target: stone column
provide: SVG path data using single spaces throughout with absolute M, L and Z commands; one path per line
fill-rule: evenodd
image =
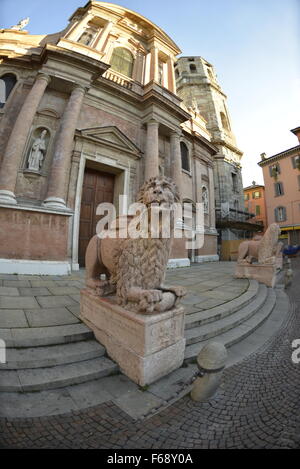
M 169 57 L 167 62 L 168 72 L 168 88 L 172 93 L 176 93 L 175 70 L 174 72 L 174 61 L 172 57 Z
M 211 227 L 215 228 L 216 222 L 215 211 L 214 207 L 215 205 L 214 198 L 215 200 L 214 181 L 213 169 L 210 167 L 208 168 L 209 184 L 209 207 L 210 223 L 210 227 Z
M 182 177 L 181 154 L 180 143 L 180 133 L 172 130 L 170 138 L 171 160 L 171 171 L 172 177 L 178 188 L 181 197 L 182 193 L 182 189 L 181 185 Z
M 138 50 L 136 56 L 134 63 L 132 78 L 137 81 L 141 83 L 143 82 L 143 58 L 144 57 L 142 52 Z
M 153 80 L 157 82 L 159 81 L 158 70 L 158 50 L 156 47 L 152 47 L 151 52 L 150 74 L 150 81 Z
M 32 87 L 25 100 L 16 120 L 8 141 L 2 162 L 0 174 L 0 202 L 17 204 L 14 193 L 18 169 L 26 141 L 35 115 L 46 88 L 50 81 L 50 76 L 43 74 L 39 74 L 36 78 L 35 82 Z
M 113 24 L 111 21 L 108 21 L 103 29 L 103 30 L 98 40 L 94 45 L 95 49 L 99 51 L 100 52 L 104 52 L 103 48 L 110 32 L 112 30 Z
M 147 180 L 151 177 L 158 176 L 159 174 L 159 133 L 158 135 L 159 123 L 154 120 L 150 120 L 147 124 L 146 150 L 145 153 L 145 180 Z
M 71 94 L 62 118 L 55 146 L 54 151 L 48 187 L 47 196 L 43 204 L 48 207 L 59 208 L 66 208 L 66 204 L 65 200 L 68 183 L 68 178 L 71 161 L 71 155 L 73 144 L 73 140 L 76 127 L 83 99 L 86 90 L 80 85 L 76 85 Z

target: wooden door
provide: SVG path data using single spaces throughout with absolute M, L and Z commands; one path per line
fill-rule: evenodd
M 85 171 L 83 184 L 80 217 L 79 242 L 79 248 L 78 252 L 79 262 L 80 267 L 85 265 L 85 252 L 89 241 L 96 233 L 96 226 L 101 216 L 97 216 L 96 213 L 97 206 L 102 202 L 108 202 L 113 203 L 114 187 L 114 175 L 97 171 L 92 169 L 86 169 Z

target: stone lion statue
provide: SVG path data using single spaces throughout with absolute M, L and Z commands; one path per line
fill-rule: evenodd
M 245 264 L 251 264 L 253 260 L 257 260 L 259 264 L 276 264 L 276 259 L 280 254 L 282 247 L 282 243 L 278 243 L 278 238 L 281 231 L 279 225 L 273 222 L 268 228 L 263 236 L 257 236 L 250 240 L 243 241 L 239 246 L 238 255 L 238 263 Z
M 110 237 L 101 239 L 97 234 L 90 240 L 86 252 L 86 286 L 99 296 L 115 295 L 119 304 L 130 310 L 145 314 L 162 312 L 173 308 L 186 293 L 185 288 L 178 286 L 166 286 L 164 282 L 167 264 L 170 253 L 172 238 L 162 236 L 162 221 L 159 217 L 158 237 L 151 237 L 150 227 L 147 237 L 130 238 Z M 170 233 L 172 234 L 174 223 L 174 217 L 173 204 L 179 201 L 179 196 L 176 186 L 173 181 L 164 177 L 153 177 L 144 183 L 138 194 L 138 202 L 144 204 L 146 217 L 150 220 L 150 210 L 154 206 L 169 213 L 171 222 Z M 131 223 L 138 223 L 137 215 L 127 215 L 126 219 L 127 227 Z M 121 217 L 116 220 L 117 230 L 120 225 Z M 106 280 L 100 279 L 100 274 L 106 274 Z

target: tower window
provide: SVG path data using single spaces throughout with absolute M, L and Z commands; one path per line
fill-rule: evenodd
M 192 73 L 196 73 L 197 71 L 196 65 L 194 64 L 190 64 L 189 69 L 190 67 L 190 72 Z
M 17 81 L 17 80 L 14 74 L 9 73 L 4 75 L 0 78 L 0 108 L 3 108 L 9 96 Z
M 125 75 L 131 78 L 132 76 L 134 59 L 132 54 L 128 49 L 120 47 L 116 48 L 115 48 L 112 54 L 111 61 L 111 69 L 112 69 Z
M 237 174 L 235 173 L 231 173 L 232 177 L 232 188 L 234 192 L 237 192 L 238 190 L 238 183 Z
M 182 142 L 180 143 L 181 155 L 182 169 L 188 171 L 188 172 L 190 171 L 189 156 L 188 148 L 184 142 Z

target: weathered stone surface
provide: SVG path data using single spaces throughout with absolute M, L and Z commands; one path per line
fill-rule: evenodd
M 74 324 L 79 322 L 77 318 L 70 312 L 66 308 L 62 307 L 55 308 L 50 308 L 35 310 L 26 311 L 26 315 L 28 322 L 31 327 L 43 327 L 59 325 L 70 324 Z
M 265 284 L 270 287 L 274 287 L 276 283 L 276 274 L 277 270 L 275 264 L 269 264 L 265 265 L 261 264 L 237 264 L 236 267 L 235 274 L 236 278 L 245 278 L 254 279 Z
M 20 309 L 1 309 L 0 312 L 0 328 L 12 328 L 17 327 L 19 328 L 28 327 L 28 323 L 26 319 L 25 312 Z M 1 334 L 0 338 L 2 338 Z
M 88 326 L 92 328 L 98 341 L 104 345 L 109 356 L 119 364 L 123 372 L 134 381 L 141 385 L 149 384 L 173 370 L 177 368 L 182 364 L 185 346 L 184 331 L 184 308 L 177 308 L 163 313 L 152 315 L 142 315 L 126 310 L 118 305 L 110 298 L 102 299 L 94 295 L 89 290 L 81 290 L 81 318 Z

